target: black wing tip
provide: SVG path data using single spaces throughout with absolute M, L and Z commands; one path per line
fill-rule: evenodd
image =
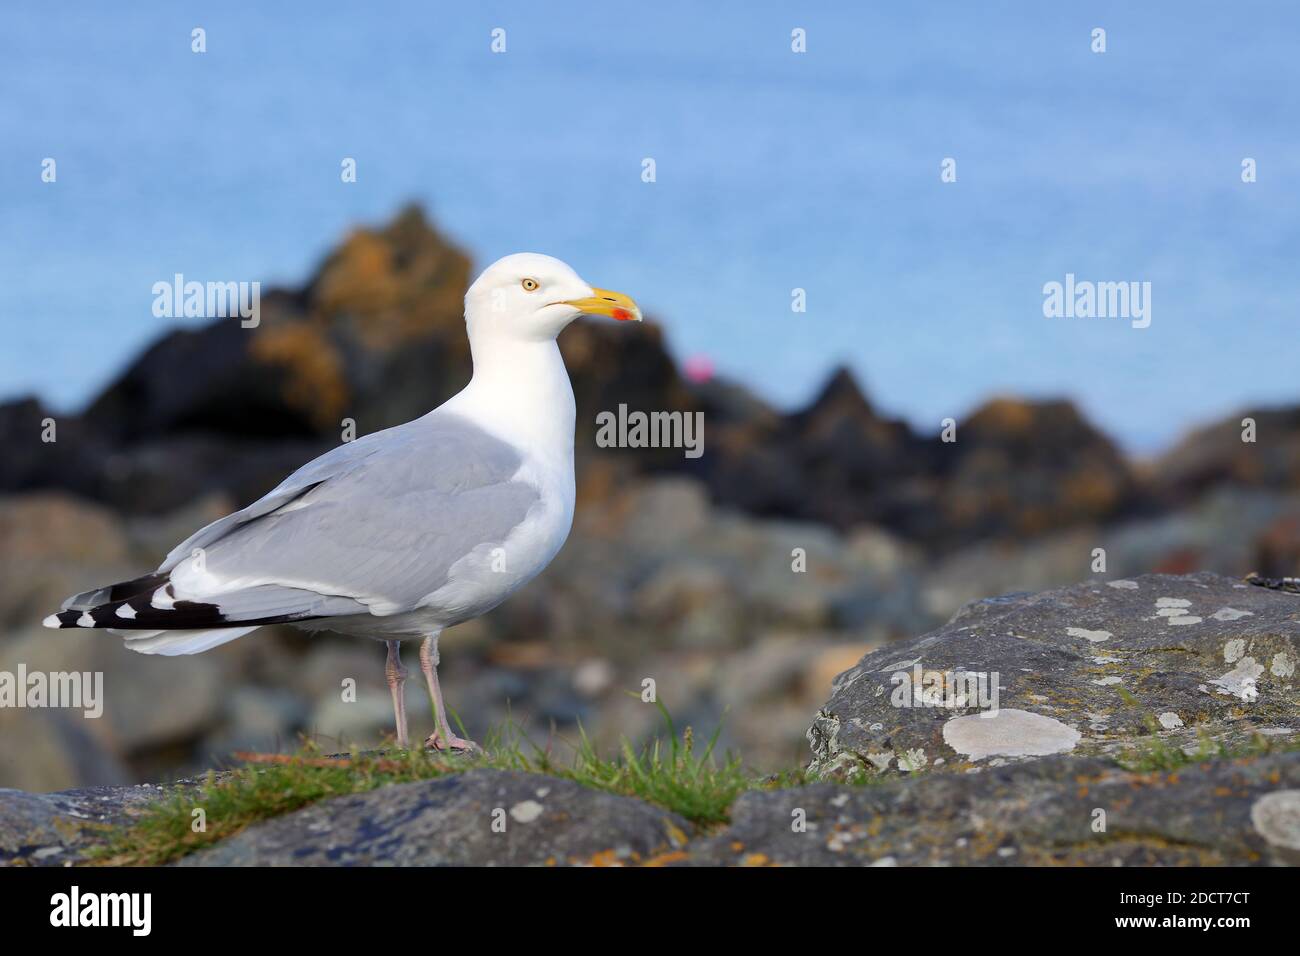
M 42 623 L 47 627 L 61 629 L 88 629 L 101 628 L 130 629 L 144 626 L 136 621 L 140 608 L 126 601 L 112 602 L 89 608 L 73 608 L 49 615 Z M 123 616 L 118 609 L 129 608 L 128 616 Z M 157 625 L 148 625 L 149 629 L 157 629 Z
M 42 622 L 45 627 L 59 629 L 85 626 L 77 622 L 85 612 L 77 610 L 66 610 L 47 616 Z
M 109 603 L 119 603 L 148 594 L 169 583 L 169 575 L 159 572 L 153 572 L 137 578 L 90 590 L 76 594 L 66 600 L 62 606 L 62 611 L 92 611 L 102 605 Z
M 156 607 L 151 603 L 152 593 L 126 600 L 106 603 L 87 609 L 70 609 L 50 615 L 43 622 L 46 627 L 62 629 L 167 630 L 201 630 L 289 623 L 314 618 L 309 614 L 285 614 L 245 620 L 230 620 L 218 605 L 177 599 L 167 607 Z

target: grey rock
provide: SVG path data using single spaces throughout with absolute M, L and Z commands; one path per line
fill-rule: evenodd
M 129 574 L 133 569 L 125 542 L 122 520 L 104 508 L 61 493 L 46 491 L 0 498 L 0 642 L 7 632 L 21 631 L 36 625 L 70 593 L 100 581 L 93 580 L 100 574 Z M 40 432 L 32 430 L 33 441 Z
M 743 608 L 734 588 L 723 571 L 707 563 L 687 561 L 665 562 L 633 596 L 632 609 L 646 622 L 662 629 L 674 643 L 683 646 L 730 646 L 742 635 Z
M 141 658 L 109 636 L 95 635 L 104 643 L 87 657 L 86 668 L 95 667 L 104 671 L 107 698 L 105 716 L 120 747 L 128 753 L 195 739 L 219 721 L 223 706 L 223 667 L 215 656 L 183 658 Z
M 586 865 L 642 862 L 683 844 L 691 827 L 679 817 L 636 800 L 602 793 L 569 781 L 512 771 L 474 770 L 461 774 L 332 799 L 250 828 L 216 846 L 184 859 L 181 865 Z M 504 832 L 493 831 L 494 820 L 504 823 Z
M 314 643 L 306 657 L 295 670 L 298 687 L 311 696 L 341 698 L 344 679 L 351 679 L 359 689 L 363 683 L 373 682 L 387 695 L 387 689 L 382 680 L 383 648 L 353 640 L 346 643 L 321 640 Z
M 129 770 L 92 730 L 97 722 L 84 719 L 81 712 L 57 709 L 0 709 L 0 786 L 33 791 L 47 791 L 89 786 L 126 784 L 132 780 Z
M 1011 595 L 966 605 L 942 629 L 871 652 L 834 681 L 832 695 L 808 731 L 814 770 L 825 773 L 931 768 L 964 769 L 980 758 L 1019 759 L 1066 750 L 1104 755 L 1156 736 L 1187 748 L 1204 738 L 1231 745 L 1260 730 L 1292 736 L 1300 729 L 1300 702 L 1294 664 L 1300 660 L 1300 597 L 1205 573 L 1185 576 L 1148 575 L 1125 581 L 1096 581 L 1034 595 Z M 990 709 L 960 695 L 967 685 L 954 679 L 962 674 L 987 674 L 988 688 L 998 685 L 998 717 L 972 717 Z M 948 698 L 939 706 L 901 706 L 919 668 L 923 680 Z M 955 748 L 952 742 L 970 739 L 972 732 L 981 735 L 981 745 Z M 1042 743 L 1042 733 L 1062 743 L 1060 747 Z M 987 728 L 968 723 L 987 719 Z
M 294 749 L 299 743 L 296 732 L 306 724 L 308 713 L 307 703 L 298 694 L 277 688 L 244 685 L 233 688 L 226 698 L 226 717 L 221 727 L 205 739 L 201 747 L 211 761 L 222 762 L 236 751 Z
M 935 563 L 922 571 L 922 595 L 927 612 L 946 619 L 962 604 L 988 596 L 1017 591 L 1037 592 L 1074 583 L 1090 574 L 1093 548 L 1105 549 L 1108 578 L 1124 578 L 1154 571 L 1210 571 L 1234 577 L 1253 570 L 1276 575 L 1294 573 L 1295 559 L 1285 561 L 1300 541 L 1300 495 L 1230 486 L 1208 492 L 1203 498 L 1175 512 L 1127 520 L 1110 526 L 1067 529 L 1018 542 L 992 541 L 976 543 L 938 557 Z M 1267 548 L 1271 528 L 1291 543 L 1275 543 L 1272 558 Z
M 123 787 L 97 787 L 46 794 L 28 793 L 16 790 L 0 789 L 0 865 L 62 866 L 78 861 L 86 849 L 99 841 L 110 828 L 128 822 L 133 811 L 164 796 L 168 788 L 149 785 Z
M 628 547 L 637 551 L 651 553 L 676 550 L 681 541 L 705 530 L 711 517 L 707 491 L 701 484 L 689 479 L 677 478 L 639 485 L 635 491 L 634 507 L 630 512 L 627 525 Z
M 307 723 L 312 737 L 340 748 L 350 747 L 358 743 L 381 740 L 386 732 L 393 730 L 393 713 L 391 698 L 386 698 L 368 686 L 353 702 L 343 701 L 337 693 L 329 693 L 316 701 Z M 408 712 L 417 720 L 423 713 L 423 705 L 419 700 L 418 688 L 412 688 L 413 681 L 408 680 L 407 689 L 408 694 L 407 703 Z
M 196 740 L 220 722 L 226 690 L 223 662 L 227 658 L 219 653 L 181 658 L 141 655 L 126 649 L 118 637 L 98 631 L 51 631 L 39 627 L 20 638 L 0 645 L 0 668 L 13 672 L 22 664 L 29 671 L 103 673 L 103 717 L 85 721 L 87 731 L 120 757 L 158 748 Z M 61 786 L 77 785 L 72 779 Z
M 891 779 L 868 787 L 823 784 L 797 789 L 746 793 L 734 804 L 731 826 L 715 836 L 692 842 L 680 863 L 699 865 L 1177 865 L 1262 865 L 1294 862 L 1290 841 L 1296 840 L 1295 788 L 1300 779 L 1300 753 L 1293 752 L 1186 767 L 1175 774 L 1126 772 L 1098 759 L 1057 756 L 965 774 L 931 774 Z

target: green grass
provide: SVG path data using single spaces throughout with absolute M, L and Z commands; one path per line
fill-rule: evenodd
M 1300 745 L 1291 741 L 1273 739 L 1260 734 L 1254 734 L 1247 740 L 1235 745 L 1213 740 L 1202 733 L 1195 748 L 1188 750 L 1181 745 L 1158 738 L 1152 738 L 1135 747 L 1116 755 L 1115 760 L 1123 769 L 1139 773 L 1175 771 L 1186 767 L 1216 760 L 1262 756 L 1297 749 Z
M 1254 757 L 1300 749 L 1300 743 L 1254 734 L 1249 739 L 1233 745 L 1211 739 L 1203 730 L 1199 735 L 1197 746 L 1189 750 L 1160 736 L 1162 728 L 1152 713 L 1144 712 L 1141 717 L 1150 735 L 1147 740 L 1116 755 L 1115 762 L 1125 770 L 1138 773 L 1169 772 L 1215 760 Z M 1121 688 L 1116 688 L 1124 701 L 1134 707 L 1141 706 L 1133 695 Z
M 507 769 L 551 775 L 610 793 L 636 797 L 678 814 L 698 826 L 710 828 L 726 823 L 732 802 L 745 790 L 797 785 L 808 782 L 802 772 L 762 778 L 748 772 L 737 757 L 714 753 L 720 729 L 700 748 L 689 726 L 679 735 L 665 707 L 658 705 L 668 734 L 639 749 L 625 740 L 614 758 L 602 758 L 581 729 L 571 760 L 558 762 L 548 749 L 534 745 L 511 723 L 485 741 L 483 754 L 450 756 L 422 750 L 361 753 L 343 757 L 327 757 L 312 743 L 293 755 L 250 755 L 243 765 L 223 774 L 210 773 L 203 783 L 177 792 L 147 809 L 127 827 L 111 832 L 107 843 L 89 852 L 86 862 L 104 865 L 161 865 L 221 841 L 260 821 L 288 813 L 329 797 L 369 791 L 386 785 L 430 779 L 478 768 Z M 204 812 L 206 827 L 195 833 L 195 809 Z

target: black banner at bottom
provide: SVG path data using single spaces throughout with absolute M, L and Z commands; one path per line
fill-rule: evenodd
M 1281 930 L 1295 903 L 1295 872 L 1285 869 L 806 869 L 631 871 L 489 869 L 192 869 L 0 868 L 0 913 L 11 942 L 32 935 L 104 939 L 128 947 L 147 940 L 191 941 L 205 934 L 255 933 L 256 938 L 301 943 L 373 942 L 409 920 L 485 927 L 497 943 L 512 930 L 527 938 L 565 923 L 587 935 L 603 925 L 604 932 L 649 931 L 659 919 L 668 933 L 684 911 L 722 920 L 729 942 L 810 917 L 847 920 L 878 930 L 930 935 L 947 919 L 963 934 L 980 925 L 999 934 L 1048 930 L 1069 939 L 1198 933 L 1231 946 L 1236 934 L 1262 929 Z

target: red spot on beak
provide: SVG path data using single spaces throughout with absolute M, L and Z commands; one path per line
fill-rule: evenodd
M 611 314 L 614 319 L 620 321 L 627 321 L 632 319 L 633 317 L 631 313 L 621 308 L 614 308 Z

